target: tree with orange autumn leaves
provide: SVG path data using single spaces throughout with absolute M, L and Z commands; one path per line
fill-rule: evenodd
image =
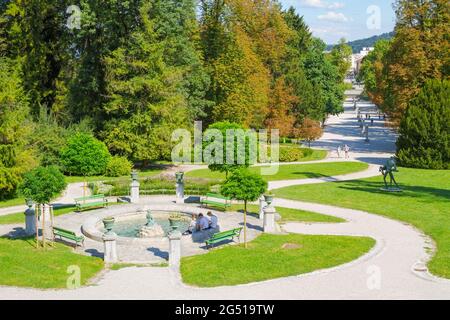
M 368 76 L 362 76 L 366 83 L 366 89 L 370 98 L 386 113 L 390 116 L 393 125 L 398 126 L 406 111 L 408 104 L 419 92 L 428 79 L 444 80 L 449 78 L 450 64 L 450 43 L 448 37 L 450 33 L 450 3 L 446 0 L 396 0 L 394 7 L 396 11 L 397 20 L 394 37 L 387 49 L 385 43 L 377 47 L 376 52 L 368 56 L 364 61 L 363 70 L 369 68 L 373 70 Z
M 301 74 L 303 66 L 302 51 L 305 56 L 310 44 L 308 40 L 311 36 L 306 26 L 293 8 L 283 12 L 277 1 L 269 0 L 202 0 L 201 5 L 203 13 L 201 24 L 205 60 L 211 71 L 211 86 L 208 97 L 216 103 L 207 122 L 228 121 L 239 123 L 246 127 L 259 128 L 279 129 L 283 137 L 292 136 L 294 127 L 300 125 L 305 117 L 312 113 L 318 119 L 324 119 L 327 101 L 323 99 L 311 99 L 314 95 L 312 91 L 318 88 L 313 82 L 309 83 L 305 73 L 303 82 L 308 82 L 300 86 L 293 76 L 286 77 L 288 65 L 295 65 L 297 74 Z M 288 23 L 294 18 L 299 20 L 297 24 Z M 310 112 L 309 108 L 314 108 L 323 112 Z M 305 37 L 298 38 L 302 31 Z M 304 93 L 305 88 L 310 91 Z

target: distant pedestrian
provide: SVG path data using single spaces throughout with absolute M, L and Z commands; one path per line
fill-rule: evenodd
M 338 158 L 341 158 L 341 154 L 342 150 L 340 144 L 337 149 L 337 152 Z
M 347 144 L 344 146 L 345 158 L 345 159 L 349 159 L 349 153 L 350 149 L 348 145 Z

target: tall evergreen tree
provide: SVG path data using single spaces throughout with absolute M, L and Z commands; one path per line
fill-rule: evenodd
M 168 66 L 165 61 L 166 39 L 159 37 L 156 29 L 157 19 L 151 17 L 152 1 L 146 0 L 142 2 L 138 19 L 138 26 L 130 35 L 128 41 L 109 55 L 104 62 L 106 67 L 107 101 L 102 108 L 109 118 L 101 135 L 109 148 L 113 153 L 126 156 L 134 160 L 155 160 L 169 157 L 172 144 L 170 140 L 172 130 L 185 126 L 187 110 L 187 102 L 184 96 L 179 91 L 180 82 L 182 78 L 183 70 L 178 67 Z
M 424 86 L 416 97 L 411 101 L 404 117 L 401 122 L 399 130 L 400 135 L 397 144 L 398 149 L 397 154 L 401 164 L 405 166 L 411 167 L 433 169 L 450 169 L 450 81 L 429 80 Z
M 179 68 L 182 72 L 182 80 L 180 84 L 180 91 L 187 101 L 189 114 L 188 114 L 190 122 L 206 117 L 206 111 L 211 105 L 211 101 L 206 100 L 206 93 L 209 88 L 210 83 L 210 79 L 203 62 L 203 58 L 200 46 L 200 31 L 196 17 L 196 1 L 192 0 L 155 0 L 151 12 L 150 10 L 151 18 L 155 20 L 155 30 L 157 34 L 157 38 L 164 42 L 164 58 L 167 65 Z
M 50 113 L 58 95 L 58 83 L 61 79 L 62 71 L 67 62 L 67 44 L 64 26 L 66 21 L 65 12 L 69 1 L 63 0 L 59 1 L 35 0 L 24 1 L 20 0 L 13 0 L 9 5 L 7 12 L 9 16 L 13 21 L 9 23 L 9 36 L 14 45 L 15 57 L 23 58 L 23 84 L 30 98 L 31 110 L 36 117 L 39 113 L 42 106 Z
M 394 124 L 398 124 L 405 112 L 409 101 L 419 92 L 423 84 L 429 79 L 443 79 L 448 78 L 450 70 L 450 43 L 447 38 L 450 33 L 450 3 L 446 0 L 396 0 L 395 5 L 397 20 L 394 39 L 384 61 L 384 72 L 386 79 L 383 107 L 384 111 L 390 115 Z
M 28 99 L 22 86 L 19 70 L 17 62 L 9 59 L 0 57 L 0 200 L 14 195 L 17 187 L 21 180 L 23 173 L 37 165 L 33 150 L 27 146 L 27 141 L 32 129 L 32 125 L 29 116 L 29 108 Z

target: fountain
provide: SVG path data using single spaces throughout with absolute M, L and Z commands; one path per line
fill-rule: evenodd
M 163 229 L 160 225 L 156 223 L 151 212 L 151 210 L 147 210 L 147 214 L 146 216 L 147 220 L 147 224 L 145 226 L 141 227 L 137 235 L 141 238 L 149 238 L 162 237 L 166 234 L 165 233 Z

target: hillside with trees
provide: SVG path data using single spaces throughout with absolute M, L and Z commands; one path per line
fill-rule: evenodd
M 350 41 L 346 44 L 351 47 L 354 54 L 359 53 L 363 48 L 368 47 L 374 47 L 377 42 L 381 40 L 389 40 L 393 38 L 394 36 L 394 32 L 388 32 L 390 33 L 385 33 L 367 38 L 351 41 Z M 330 50 L 336 45 L 329 45 L 326 49 Z
M 370 98 L 389 118 L 390 125 L 396 128 L 400 128 L 400 137 L 397 144 L 398 150 L 397 156 L 403 165 L 412 167 L 429 168 L 448 168 L 449 164 L 448 143 L 450 132 L 448 121 L 450 106 L 448 99 L 448 82 L 450 75 L 450 43 L 447 38 L 450 33 L 450 2 L 443 0 L 424 1 L 396 0 L 395 5 L 397 20 L 394 38 L 388 41 L 384 40 L 378 41 L 374 50 L 363 61 L 359 77 L 365 84 L 365 90 Z
M 37 166 L 55 166 L 67 174 L 80 174 L 68 160 L 74 136 L 101 147 L 105 160 L 95 174 L 127 170 L 129 161 L 146 165 L 153 161 L 170 160 L 172 147 L 171 134 L 177 128 L 192 130 L 194 121 L 202 120 L 204 129 L 216 122 L 228 121 L 249 129 L 278 128 L 284 137 L 298 137 L 298 132 L 307 132 L 311 122 L 320 124 L 328 115 L 341 113 L 344 94 L 342 71 L 348 58 L 345 45 L 338 47 L 330 54 L 324 54 L 326 46 L 322 40 L 314 38 L 300 14 L 293 9 L 283 10 L 278 2 L 273 0 L 203 0 L 199 2 L 194 0 L 87 0 L 80 3 L 79 28 L 68 24 L 74 17 L 66 9 L 73 4 L 69 1 L 9 0 L 0 5 L 0 165 L 0 198 L 12 197 L 25 172 Z M 91 166 L 82 172 L 90 172 Z

